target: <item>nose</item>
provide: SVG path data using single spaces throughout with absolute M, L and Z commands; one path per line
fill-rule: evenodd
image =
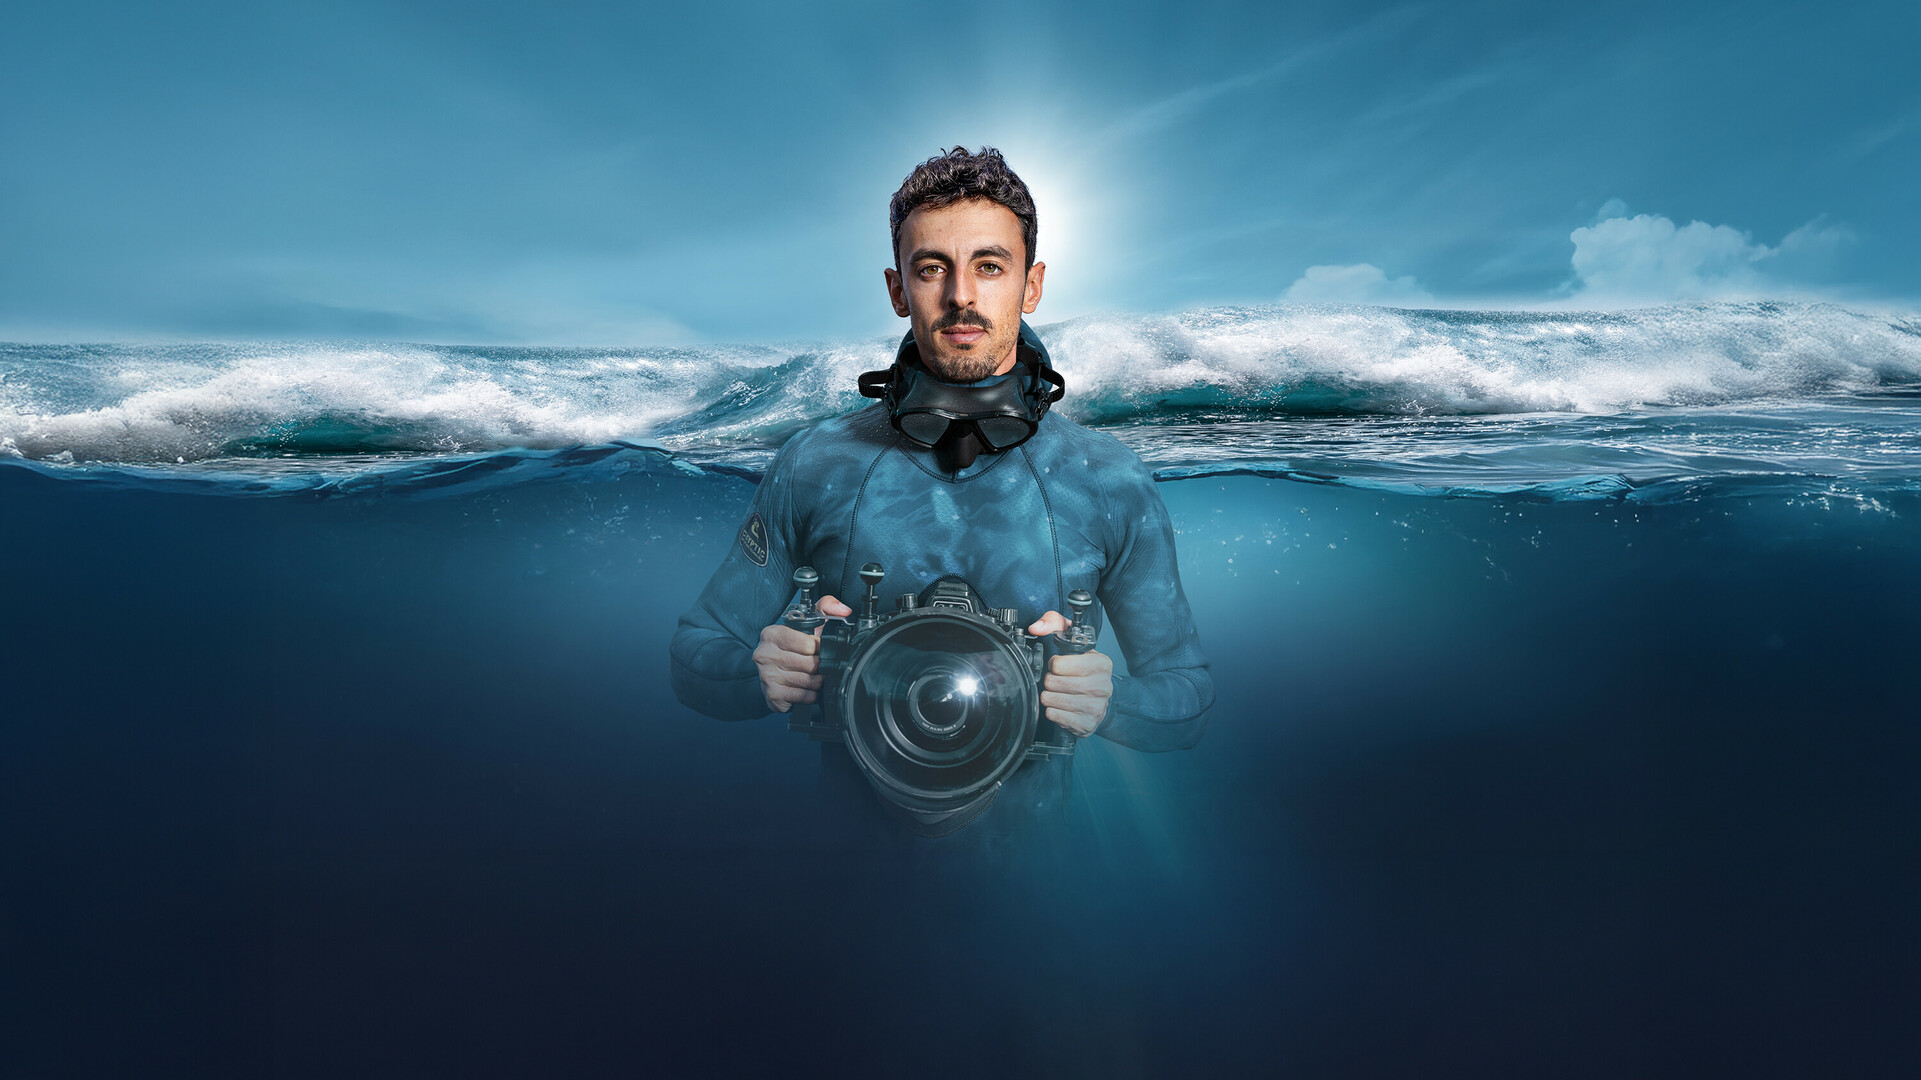
M 963 272 L 947 274 L 948 289 L 946 298 L 948 306 L 952 308 L 966 308 L 974 306 L 977 298 L 975 284 L 970 273 Z

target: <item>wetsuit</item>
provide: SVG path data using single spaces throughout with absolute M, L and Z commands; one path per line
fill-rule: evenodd
M 696 603 L 682 618 L 670 649 L 673 690 L 684 704 L 718 719 L 745 719 L 768 714 L 752 655 L 763 628 L 776 622 L 793 595 L 792 570 L 803 563 L 817 568 L 821 593 L 858 605 L 861 565 L 872 560 L 884 566 L 883 602 L 950 574 L 966 579 L 990 607 L 1017 607 L 1023 627 L 1049 610 L 1067 612 L 1067 593 L 1086 588 L 1098 601 L 1090 616 L 1101 630 L 1101 651 L 1124 656 L 1130 676 L 1115 676 L 1113 698 L 1096 734 L 1133 748 L 1156 751 L 1189 747 L 1202 737 L 1214 689 L 1179 579 L 1170 518 L 1143 462 L 1117 440 L 1047 412 L 1032 439 L 1005 452 L 983 454 L 959 472 L 944 470 L 935 452 L 912 444 L 891 427 L 886 405 L 878 404 L 822 423 L 788 440 L 766 473 L 739 538 Z M 1027 763 L 1016 776 L 1026 793 L 1007 802 L 1064 803 L 1069 757 Z M 1020 348 L 1046 356 L 1039 339 L 1023 324 Z

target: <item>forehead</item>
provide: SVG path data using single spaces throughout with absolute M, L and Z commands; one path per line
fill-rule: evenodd
M 1024 247 L 1020 221 L 1015 214 L 1000 204 L 984 199 L 968 199 L 941 207 L 919 207 L 902 222 L 900 256 L 909 257 L 913 252 L 929 249 L 963 261 L 982 248 L 999 246 L 1019 255 Z

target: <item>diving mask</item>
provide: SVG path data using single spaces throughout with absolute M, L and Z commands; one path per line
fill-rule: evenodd
M 911 442 L 928 449 L 946 447 L 964 468 L 979 451 L 998 452 L 1014 448 L 1033 436 L 1049 406 L 1064 395 L 1064 379 L 1048 365 L 1031 330 L 1023 324 L 1014 372 L 986 386 L 943 382 L 923 367 L 911 332 L 904 338 L 893 368 L 861 374 L 859 384 L 862 395 L 882 399 L 889 405 L 891 425 Z

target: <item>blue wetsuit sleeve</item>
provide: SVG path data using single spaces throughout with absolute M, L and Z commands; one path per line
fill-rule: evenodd
M 1191 747 L 1203 736 L 1214 697 L 1214 686 L 1179 576 L 1171 518 L 1146 466 L 1124 449 L 1125 463 L 1117 462 L 1105 479 L 1113 529 L 1109 563 L 1101 578 L 1098 597 L 1131 675 L 1116 677 L 1108 714 L 1098 730 L 1099 735 L 1139 750 L 1161 751 Z
M 784 446 L 760 484 L 750 512 L 722 562 L 693 607 L 682 616 L 670 646 L 670 681 L 676 697 L 685 705 L 711 717 L 727 720 L 751 719 L 769 713 L 752 655 L 763 628 L 776 622 L 793 595 L 792 575 L 800 527 L 793 498 L 791 465 L 799 438 Z

